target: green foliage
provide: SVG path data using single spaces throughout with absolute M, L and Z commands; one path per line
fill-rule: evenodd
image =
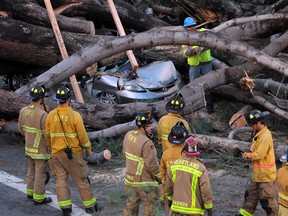
M 199 118 L 201 119 L 194 119 L 190 124 L 190 128 L 192 129 L 192 133 L 201 134 L 209 134 L 213 132 L 214 130 L 213 126 L 212 125 L 208 120 L 204 118 Z

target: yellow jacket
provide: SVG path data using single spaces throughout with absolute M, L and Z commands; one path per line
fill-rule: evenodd
M 52 149 L 52 155 L 56 155 L 62 152 L 68 145 L 72 147 L 72 152 L 77 155 L 82 155 L 84 148 L 89 155 L 91 151 L 91 144 L 85 129 L 81 115 L 77 112 L 73 110 L 70 106 L 59 106 L 53 110 L 48 114 L 46 124 L 46 137 L 49 144 Z M 60 122 L 59 116 L 62 120 Z
M 159 122 L 158 123 L 158 142 L 161 146 L 162 145 L 163 152 L 168 149 L 172 147 L 175 144 L 171 144 L 168 140 L 168 136 L 170 133 L 173 126 L 175 126 L 178 121 L 181 121 L 189 132 L 190 134 L 190 128 L 188 123 L 181 115 L 172 113 L 168 113 L 168 114 L 160 118 Z
M 184 157 L 175 161 L 171 163 L 169 168 L 167 171 L 167 178 L 165 183 L 166 193 L 166 198 L 172 202 L 171 210 L 174 212 L 181 213 L 185 215 L 204 215 L 204 211 L 213 208 L 213 196 L 212 192 L 209 178 L 208 173 L 205 166 L 195 157 Z
M 25 136 L 25 155 L 30 157 L 34 159 L 41 159 L 46 160 L 50 158 L 50 155 L 48 150 L 48 146 L 45 139 L 45 122 L 47 117 L 47 113 L 39 106 L 35 103 L 33 103 L 21 109 L 19 114 L 18 127 L 21 134 Z
M 161 188 L 161 195 L 160 200 L 164 200 L 165 196 L 165 189 L 166 173 L 169 168 L 171 163 L 177 159 L 184 157 L 185 155 L 181 153 L 183 148 L 184 144 L 178 145 L 173 144 L 172 148 L 169 149 L 164 152 L 163 153 L 160 164 L 161 178 L 162 183 Z
M 278 171 L 277 179 L 278 189 L 278 203 L 288 208 L 288 166 L 286 162 L 285 165 L 281 168 Z
M 187 58 L 187 63 L 192 66 L 198 66 L 202 63 L 211 62 L 212 60 L 210 49 L 206 49 L 206 51 L 201 52 L 201 53 L 190 56 L 186 56 L 186 52 L 190 49 L 194 49 L 198 48 L 198 46 L 182 45 L 183 53 Z M 196 30 L 201 32 L 207 30 L 204 28 L 199 29 L 201 30 Z
M 142 187 L 147 186 L 158 187 L 160 179 L 161 179 L 159 166 L 156 149 L 153 143 L 145 134 L 138 130 L 134 130 L 127 132 L 124 138 L 123 143 L 123 147 L 122 151 L 125 158 L 127 167 L 126 174 L 124 182 L 127 185 L 131 187 Z
M 268 129 L 266 125 L 263 129 L 256 133 L 256 134 L 253 138 L 251 149 L 252 171 L 252 180 L 255 182 L 268 182 L 275 181 L 276 179 L 276 166 L 275 159 L 273 142 L 271 133 Z

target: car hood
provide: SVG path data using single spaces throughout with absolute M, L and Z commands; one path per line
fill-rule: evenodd
M 177 78 L 177 72 L 172 61 L 165 61 L 163 62 L 154 62 L 150 64 L 144 66 L 136 70 L 136 75 L 137 73 L 138 78 L 131 80 L 132 81 L 136 83 L 142 87 L 147 89 L 151 89 L 165 87 L 174 83 Z

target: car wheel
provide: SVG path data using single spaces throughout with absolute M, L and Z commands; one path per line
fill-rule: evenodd
M 99 95 L 99 99 L 98 97 L 99 101 L 100 101 L 107 104 L 118 104 L 118 101 L 115 95 L 108 93 L 103 92 Z

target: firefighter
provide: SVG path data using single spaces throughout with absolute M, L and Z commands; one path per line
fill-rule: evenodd
M 239 211 L 240 215 L 247 216 L 252 216 L 256 208 L 259 201 L 262 207 L 269 216 L 277 216 L 277 208 L 278 206 L 275 198 L 276 196 L 276 189 L 275 185 L 276 175 L 276 167 L 273 143 L 272 135 L 268 128 L 263 122 L 264 117 L 270 114 L 268 111 L 262 112 L 258 110 L 253 110 L 244 115 L 248 125 L 252 127 L 253 133 L 252 140 L 252 144 L 250 152 L 245 152 L 241 155 L 245 159 L 252 160 L 252 174 L 250 182 L 248 188 L 245 192 L 244 199 L 245 197 L 244 206 Z
M 71 94 L 70 89 L 64 86 L 56 90 L 56 98 L 59 104 L 58 107 L 51 111 L 48 115 L 46 123 L 46 137 L 50 146 L 52 149 L 52 159 L 51 163 L 52 169 L 56 177 L 56 190 L 59 206 L 63 212 L 63 216 L 69 216 L 72 211 L 72 203 L 69 185 L 68 186 L 68 180 L 69 174 L 74 181 L 79 192 L 84 206 L 87 213 L 95 215 L 100 209 L 92 192 L 92 190 L 88 176 L 88 169 L 87 162 L 82 157 L 83 152 L 85 149 L 88 159 L 91 154 L 91 145 L 85 129 L 81 115 L 69 106 Z
M 168 206 L 169 205 L 171 209 L 170 215 L 174 216 L 181 215 L 192 215 L 196 216 L 204 215 L 206 209 L 208 213 L 208 216 L 212 216 L 213 201 L 213 197 L 209 177 L 206 168 L 197 157 L 201 154 L 198 148 L 198 143 L 196 139 L 191 134 L 186 140 L 182 151 L 184 152 L 185 156 L 172 162 L 167 172 L 166 180 L 165 184 L 166 192 L 166 197 L 169 202 Z
M 203 47 L 186 45 L 182 45 L 183 53 L 186 58 L 187 58 L 187 62 L 189 66 L 189 78 L 190 82 L 196 79 L 202 75 L 203 76 L 207 74 L 212 71 L 212 58 L 211 54 L 210 49 L 205 48 Z M 183 26 L 185 30 L 190 31 L 198 31 L 200 32 L 208 30 L 204 28 L 199 29 L 201 30 L 196 30 L 195 27 L 196 23 L 194 19 L 190 17 L 186 17 L 188 18 L 185 18 Z M 207 112 L 210 114 L 214 112 L 213 96 L 209 91 L 205 93 L 206 105 Z
M 45 138 L 45 124 L 47 116 L 47 112 L 45 110 L 44 99 L 45 91 L 44 87 L 40 86 L 36 86 L 31 89 L 29 95 L 32 100 L 31 104 L 22 108 L 19 114 L 18 127 L 21 134 L 25 136 L 25 149 L 26 163 L 28 167 L 28 171 L 26 176 L 27 188 L 26 192 L 28 199 L 33 200 L 35 204 L 44 204 L 52 202 L 52 200 L 50 197 L 46 197 L 45 188 L 45 182 L 47 178 L 47 162 L 50 158 L 49 150 Z
M 288 172 L 288 151 L 286 154 L 281 156 L 280 161 L 283 163 L 281 168 L 278 170 L 277 179 L 276 178 L 278 189 L 278 201 L 279 205 L 278 212 L 278 216 L 287 216 L 288 214 Z
M 161 192 L 160 201 L 164 201 L 165 199 L 165 188 L 166 174 L 167 170 L 169 167 L 171 162 L 175 160 L 183 157 L 182 151 L 184 144 L 185 139 L 189 136 L 189 132 L 185 127 L 183 123 L 183 122 L 178 121 L 176 124 L 171 130 L 171 131 L 168 137 L 169 142 L 173 144 L 171 149 L 170 148 L 164 152 L 161 158 L 160 166 L 161 176 L 162 185 L 161 186 Z
M 183 96 L 179 93 L 178 93 L 172 97 L 168 102 L 165 107 L 168 113 L 168 114 L 160 118 L 159 122 L 158 123 L 158 143 L 163 146 L 162 147 L 162 153 L 173 146 L 174 145 L 170 143 L 168 139 L 168 135 L 169 135 L 173 126 L 179 121 L 183 122 L 184 125 L 188 130 L 190 134 L 190 128 L 188 123 L 180 114 L 182 110 L 183 110 L 185 106 L 185 102 Z
M 152 132 L 152 121 L 149 113 L 142 113 L 137 115 L 135 119 L 138 129 L 127 132 L 123 141 L 123 154 L 126 160 L 126 173 L 124 181 L 125 187 L 125 193 L 127 197 L 126 203 L 123 212 L 123 216 L 134 216 L 138 215 L 140 202 L 142 201 L 144 208 L 144 216 L 149 216 L 154 215 L 154 211 L 156 204 L 159 199 L 159 192 L 158 187 L 161 180 L 160 168 L 159 166 L 156 149 L 153 143 L 150 139 Z

